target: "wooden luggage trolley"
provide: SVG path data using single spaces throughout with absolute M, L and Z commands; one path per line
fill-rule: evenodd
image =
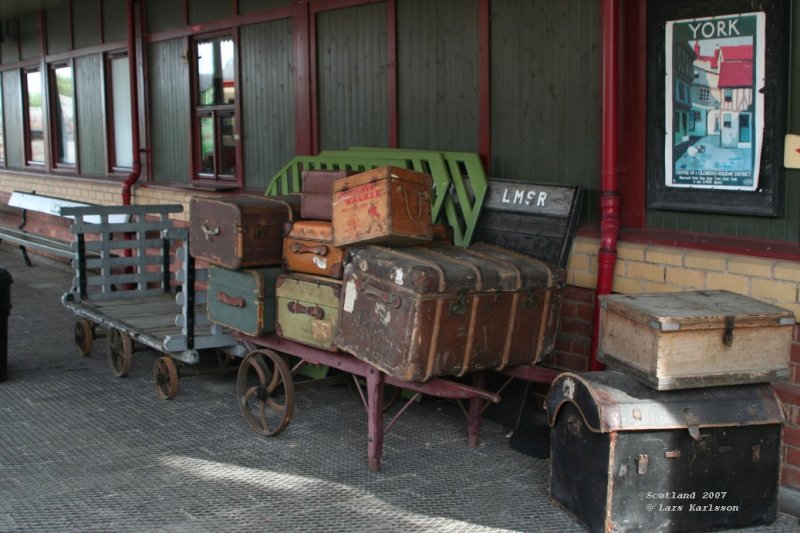
M 115 377 L 127 376 L 137 342 L 164 354 L 157 358 L 153 369 L 156 391 L 164 399 L 173 398 L 177 393 L 179 379 L 175 359 L 190 364 L 199 362 L 199 351 L 206 349 L 218 349 L 236 354 L 241 348 L 231 334 L 206 319 L 206 293 L 195 284 L 206 280 L 206 270 L 195 268 L 194 261 L 188 253 L 188 229 L 174 227 L 168 216 L 183 211 L 182 205 L 108 206 L 64 207 L 59 214 L 75 218 L 70 230 L 74 234 L 77 257 L 73 265 L 76 274 L 71 289 L 61 297 L 63 304 L 80 318 L 75 322 L 74 339 L 80 354 L 86 356 L 90 354 L 98 325 L 107 328 L 106 339 L 107 360 Z M 175 273 L 170 267 L 176 257 L 181 263 Z M 173 291 L 173 281 L 178 281 L 178 292 Z M 173 246 L 178 246 L 175 256 L 170 253 Z

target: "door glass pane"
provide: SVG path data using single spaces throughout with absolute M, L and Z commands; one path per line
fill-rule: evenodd
M 43 110 L 41 86 L 41 73 L 38 71 L 26 72 L 27 103 L 28 107 L 27 112 L 27 117 L 30 131 L 29 146 L 29 151 L 30 161 L 44 163 L 43 115 L 42 114 Z
M 199 118 L 199 126 L 201 142 L 200 157 L 200 172 L 204 174 L 215 174 L 215 147 L 214 120 L 213 116 L 203 116 Z
M 75 164 L 75 129 L 72 67 L 66 66 L 54 69 L 56 96 L 54 103 L 54 121 L 57 162 L 67 164 Z
M 235 104 L 234 53 L 233 39 L 227 37 L 198 41 L 197 46 L 198 105 L 212 105 Z
M 133 164 L 133 153 L 130 89 L 128 57 L 120 57 L 111 60 L 112 107 L 113 111 L 114 139 L 114 161 L 116 167 L 132 168 Z
M 235 120 L 233 116 L 222 116 L 220 119 L 221 148 L 220 153 L 221 162 L 220 169 L 220 174 L 232 175 L 236 175 L 236 156 L 234 134 L 234 130 Z

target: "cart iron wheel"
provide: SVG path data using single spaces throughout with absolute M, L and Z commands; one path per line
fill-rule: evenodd
M 80 355 L 86 357 L 91 354 L 93 346 L 94 334 L 91 322 L 87 319 L 81 318 L 76 321 L 74 325 L 74 340 Z
M 179 380 L 178 370 L 173 358 L 169 356 L 163 356 L 157 358 L 154 363 L 153 370 L 154 387 L 159 398 L 163 400 L 175 398 L 178 392 Z
M 242 413 L 246 421 L 255 432 L 267 436 L 277 435 L 291 422 L 295 405 L 295 395 L 294 384 L 290 369 L 282 357 L 272 350 L 259 349 L 248 354 L 240 365 L 237 377 L 237 396 Z
M 128 373 L 131 367 L 133 348 L 133 344 L 129 335 L 115 328 L 109 330 L 106 340 L 107 361 L 113 373 L 116 377 L 125 377 Z

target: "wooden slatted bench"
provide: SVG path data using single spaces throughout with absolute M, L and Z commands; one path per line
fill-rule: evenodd
M 13 191 L 9 199 L 8 207 L 20 210 L 20 222 L 16 227 L 4 226 L 0 225 L 0 241 L 4 240 L 19 245 L 26 265 L 31 266 L 31 261 L 27 253 L 28 248 L 36 249 L 50 254 L 67 258 L 71 260 L 77 258 L 77 251 L 73 246 L 72 242 L 61 240 L 31 232 L 25 229 L 27 222 L 27 212 L 32 211 L 42 213 L 56 217 L 62 217 L 60 210 L 64 207 L 88 207 L 93 205 L 77 201 L 41 195 L 31 192 Z M 96 220 L 87 220 L 87 222 L 100 223 L 99 216 Z M 62 218 L 72 218 L 70 215 Z M 124 222 L 124 217 L 119 219 Z

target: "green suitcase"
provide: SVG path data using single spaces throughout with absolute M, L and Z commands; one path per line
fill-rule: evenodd
M 333 344 L 333 336 L 338 323 L 341 281 L 325 277 L 294 273 L 279 276 L 276 285 L 277 312 L 275 329 L 278 336 L 304 344 L 332 351 L 337 351 Z
M 280 267 L 271 267 L 234 270 L 210 264 L 208 273 L 207 310 L 208 318 L 214 322 L 251 336 L 260 336 L 273 332 L 275 323 L 275 289 L 276 281 L 282 271 Z

